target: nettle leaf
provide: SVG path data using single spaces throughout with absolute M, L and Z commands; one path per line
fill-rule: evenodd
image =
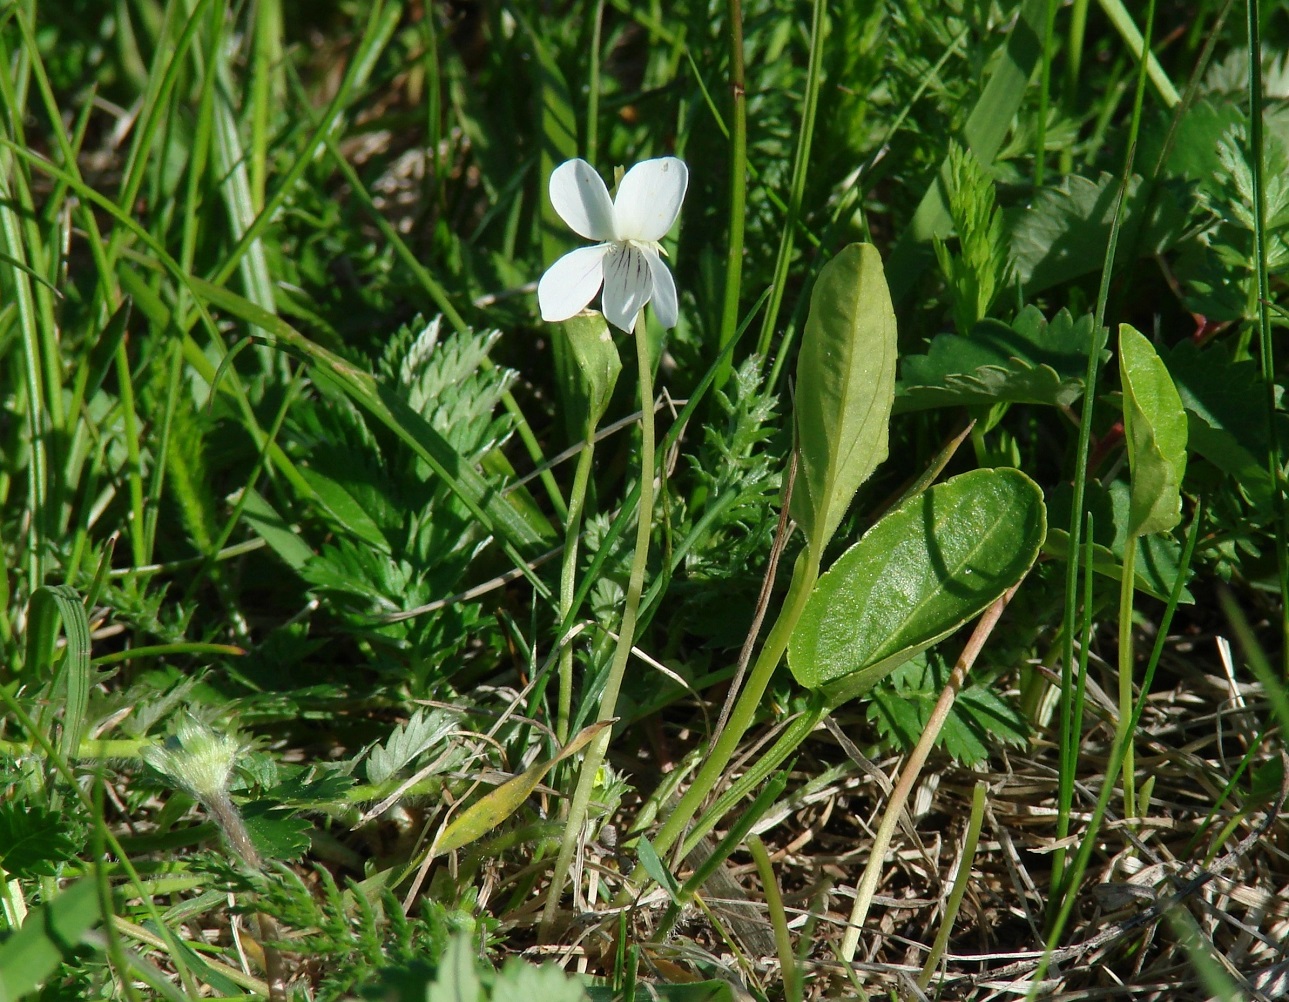
M 65 814 L 13 800 L 0 801 L 0 868 L 10 877 L 25 879 L 40 876 L 51 877 L 56 875 L 61 864 L 76 857 L 83 843 L 81 827 Z
M 869 244 L 850 244 L 822 268 L 813 289 L 798 361 L 795 418 L 800 465 L 790 511 L 808 539 L 810 552 L 818 559 L 861 484 L 887 456 L 889 422 L 894 392 L 896 349 L 895 317 L 879 253 Z
M 882 518 L 823 575 L 816 585 L 789 642 L 789 665 L 798 682 L 809 689 L 824 689 L 834 706 L 869 689 L 902 663 L 942 639 L 982 611 L 1024 576 L 1037 556 L 1046 532 L 1046 515 L 1040 488 L 1019 470 L 1002 468 L 975 470 L 934 486 Z
M 374 746 L 368 755 L 365 768 L 368 780 L 377 784 L 387 781 L 429 749 L 441 744 L 459 725 L 460 714 L 441 708 L 428 711 L 418 709 L 406 723 L 397 727 L 383 745 Z M 451 764 L 445 762 L 445 769 Z
M 1023 205 L 1007 212 L 1014 274 L 1029 295 L 1101 269 L 1119 197 L 1119 179 L 1105 172 L 1095 181 L 1075 175 L 1064 178 L 1056 187 L 1044 189 Z M 1145 255 L 1162 253 L 1180 238 L 1190 219 L 1190 206 L 1167 185 L 1156 186 L 1153 191 L 1143 186 L 1141 177 L 1133 177 L 1130 182 L 1117 246 Z M 1115 262 L 1121 268 L 1132 264 L 1129 259 Z
M 240 810 L 249 835 L 256 848 L 265 859 L 290 860 L 300 859 L 309 848 L 311 841 L 308 833 L 312 830 L 312 824 L 292 810 L 275 801 L 261 799 L 242 804 Z
M 930 656 L 913 660 L 897 669 L 873 690 L 866 714 L 881 734 L 906 751 L 916 745 L 948 680 L 949 668 L 940 657 Z M 1029 735 L 1024 716 L 986 684 L 972 683 L 959 691 L 936 743 L 957 762 L 972 766 L 986 759 L 991 741 L 1023 747 Z
M 1094 333 L 1094 317 L 1087 313 L 1076 320 L 1063 309 L 1049 323 L 1035 306 L 1027 306 L 1010 325 L 988 318 L 975 326 L 968 337 L 947 332 L 934 338 L 926 355 L 905 356 L 901 363 L 901 382 L 894 409 L 898 413 L 937 407 L 987 405 L 1003 402 L 1069 406 L 1081 396 L 1089 351 L 1104 349 L 1105 329 Z
M 1180 397 L 1164 364 L 1147 338 L 1129 325 L 1121 324 L 1119 331 L 1119 355 L 1125 434 L 1131 473 L 1129 532 L 1133 537 L 1168 531 L 1180 522 L 1181 504 L 1180 488 L 1186 465 L 1187 421 Z
M 280 801 L 293 807 L 315 807 L 319 805 L 332 804 L 342 801 L 346 793 L 355 783 L 354 777 L 332 765 L 314 765 L 307 767 L 297 767 L 276 785 L 264 791 L 264 798 Z

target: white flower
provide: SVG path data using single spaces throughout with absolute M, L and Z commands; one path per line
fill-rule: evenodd
M 672 275 L 661 258 L 659 242 L 676 221 L 687 188 L 688 170 L 684 162 L 671 156 L 638 162 L 622 179 L 613 202 L 604 183 L 588 162 L 576 158 L 554 169 L 550 181 L 550 200 L 561 218 L 581 236 L 598 242 L 595 246 L 577 249 L 561 257 L 545 272 L 537 287 L 542 318 L 550 323 L 566 320 L 585 308 L 603 284 L 602 306 L 607 321 L 629 333 L 643 307 L 652 300 L 659 322 L 668 329 L 676 325 L 678 314 L 677 294 Z

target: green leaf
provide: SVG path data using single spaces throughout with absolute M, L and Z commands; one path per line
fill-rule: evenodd
M 288 324 L 227 289 L 193 277 L 194 290 L 211 303 L 265 332 L 278 344 L 304 357 L 316 372 L 330 376 L 338 387 L 391 431 L 445 481 L 487 531 L 497 535 L 512 547 L 523 548 L 540 544 L 554 532 L 547 521 L 530 520 L 527 511 L 521 512 L 507 500 L 420 415 L 388 387 L 381 385 L 369 374 L 306 338 Z
M 590 725 L 578 733 L 559 754 L 549 760 L 536 763 L 528 769 L 508 780 L 469 806 L 446 825 L 431 848 L 431 855 L 442 855 L 469 844 L 495 828 L 518 809 L 554 765 L 579 751 L 613 721 L 604 721 Z
M 860 485 L 887 456 L 889 420 L 894 393 L 896 325 L 880 257 L 872 245 L 851 244 L 821 269 L 813 290 L 798 361 L 795 418 L 800 468 L 791 501 L 791 512 L 808 539 L 811 553 L 818 560 Z
M 810 689 L 826 688 L 833 706 L 865 691 L 903 662 L 948 635 L 987 607 L 1024 576 L 1038 554 L 1046 529 L 1046 513 L 1039 487 L 1019 470 L 1005 468 L 976 470 L 934 486 L 882 518 L 820 578 L 793 633 L 789 647 L 789 665 L 798 682 Z
M 1016 277 L 1028 295 L 1101 269 L 1117 204 L 1120 180 L 1105 172 L 1095 181 L 1077 175 L 1064 178 L 1057 187 L 1045 189 L 1008 213 L 1011 235 L 1012 259 Z M 1138 176 L 1130 180 L 1118 245 L 1144 255 L 1161 253 L 1178 240 L 1189 220 L 1190 207 L 1174 197 L 1170 187 L 1144 185 Z M 1122 255 L 1115 265 L 1120 268 L 1133 264 L 1128 255 Z
M 90 687 L 92 678 L 90 627 L 83 603 L 76 591 L 68 585 L 42 586 L 33 592 L 29 607 L 26 671 L 42 676 L 53 667 L 60 623 L 66 639 L 66 649 L 50 681 L 48 696 L 43 702 L 39 723 L 47 732 L 52 728 L 51 716 L 59 706 L 63 706 L 63 718 L 58 747 L 64 757 L 71 759 L 79 754 L 81 737 L 85 731 Z
M 583 435 L 589 435 L 601 420 L 609 405 L 622 366 L 618 350 L 607 322 L 600 313 L 582 313 L 558 325 L 567 340 L 572 358 L 581 376 L 581 388 L 584 398 L 581 402 Z
M 385 782 L 427 750 L 443 742 L 459 725 L 459 714 L 443 709 L 428 711 L 419 708 L 406 723 L 397 727 L 383 745 L 376 746 L 369 753 L 365 767 L 368 780 L 376 785 Z M 456 759 L 443 762 L 444 770 L 457 765 Z
M 1035 306 L 1026 306 L 1010 326 L 997 320 L 985 320 L 975 326 L 968 337 L 947 332 L 932 339 L 927 355 L 905 356 L 901 362 L 901 384 L 894 408 L 896 413 L 937 407 L 987 405 L 1004 402 L 1070 406 L 1082 395 L 1088 352 L 1104 349 L 1105 331 L 1094 332 L 1094 318 L 1088 313 L 1076 320 L 1063 309 L 1049 323 Z
M 76 857 L 79 850 L 79 840 L 73 837 L 74 828 L 68 815 L 11 799 L 0 803 L 0 869 L 10 877 L 24 879 L 39 876 L 55 876 L 59 864 Z
M 879 731 L 905 750 L 911 750 L 919 739 L 948 679 L 948 667 L 943 660 L 933 655 L 915 659 L 897 669 L 873 691 L 866 715 Z M 936 743 L 957 762 L 974 765 L 986 759 L 990 740 L 1022 747 L 1028 736 L 1025 720 L 1017 710 L 985 684 L 973 683 L 964 688 L 956 697 Z
M 0 944 L 0 1002 L 21 999 L 41 985 L 57 968 L 58 964 L 79 948 L 86 933 L 102 919 L 95 879 L 87 877 L 64 889 L 50 902 L 30 912 L 21 928 Z
M 299 859 L 309 849 L 311 841 L 308 833 L 312 830 L 312 824 L 278 802 L 266 800 L 255 800 L 241 806 L 241 813 L 251 839 L 259 853 L 266 859 L 291 860 Z
M 965 334 L 987 315 L 1000 290 L 1008 284 L 1010 265 L 1003 235 L 1003 218 L 996 206 L 996 193 L 993 179 L 975 155 L 951 141 L 948 160 L 948 183 L 951 215 L 958 240 L 957 253 L 952 253 L 940 237 L 934 237 L 935 251 L 951 297 L 955 328 Z
M 388 554 L 391 548 L 389 542 L 375 521 L 343 485 L 311 466 L 302 466 L 299 471 L 314 493 L 315 500 L 339 527 L 356 536 L 365 543 Z
M 1104 486 L 1095 480 L 1089 480 L 1083 506 L 1094 515 L 1093 571 L 1116 582 L 1121 582 L 1125 549 L 1128 537 L 1130 489 L 1121 479 Z M 1134 565 L 1135 589 L 1166 602 L 1181 569 L 1182 546 L 1169 534 L 1146 536 L 1138 542 L 1138 551 Z M 1049 523 L 1053 526 L 1048 533 L 1043 548 L 1045 554 L 1065 562 L 1068 552 L 1068 532 L 1054 526 L 1069 525 L 1072 490 L 1068 484 L 1062 484 L 1051 492 L 1047 502 Z M 1184 585 L 1179 598 L 1183 604 L 1194 603 L 1193 596 Z
M 553 963 L 536 964 L 518 957 L 511 956 L 496 975 L 491 988 L 491 997 L 494 1002 L 507 1002 L 511 1000 L 524 1000 L 528 1002 L 585 1002 L 587 995 L 581 984 Z
M 637 854 L 641 864 L 650 878 L 666 891 L 673 905 L 682 902 L 680 885 L 660 857 L 648 838 L 642 835 L 637 842 Z
M 1188 416 L 1188 448 L 1231 476 L 1238 487 L 1260 506 L 1271 504 L 1273 485 L 1263 459 L 1267 439 L 1263 388 L 1256 363 L 1248 359 L 1235 361 L 1226 345 L 1218 343 L 1202 349 L 1187 339 L 1162 356 Z
M 1130 326 L 1122 323 L 1119 330 L 1119 356 L 1125 432 L 1131 475 L 1129 534 L 1138 536 L 1167 531 L 1180 522 L 1181 510 L 1180 488 L 1186 465 L 1187 421 L 1180 397 L 1164 364 L 1147 338 Z
M 246 487 L 243 496 L 243 519 L 291 569 L 298 572 L 315 557 L 312 550 L 268 501 L 252 487 Z
M 983 63 L 991 68 L 991 74 L 963 127 L 965 144 L 986 167 L 992 164 L 1024 101 L 1030 80 L 1044 50 L 1043 42 L 1048 6 L 1047 0 L 1023 0 L 1017 11 L 1015 21 L 1001 47 Z M 937 236 L 943 239 L 949 235 L 952 223 L 945 192 L 948 156 L 939 172 L 924 194 L 908 226 L 904 230 L 890 256 L 891 292 L 894 301 L 902 301 L 913 289 L 922 271 L 934 259 L 927 242 Z

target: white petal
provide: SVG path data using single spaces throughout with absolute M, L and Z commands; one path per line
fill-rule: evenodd
M 653 293 L 654 285 L 652 272 L 644 253 L 637 248 L 629 245 L 613 245 L 603 262 L 604 274 L 603 313 L 608 321 L 625 332 L 630 332 L 641 309 L 647 304 Z
M 627 172 L 620 183 L 613 207 L 617 238 L 652 242 L 661 240 L 676 222 L 687 187 L 688 171 L 684 162 L 674 157 L 663 157 L 638 163 Z
M 581 159 L 573 159 L 561 164 L 552 172 L 549 184 L 549 192 L 553 207 L 569 227 L 585 238 L 596 241 L 615 240 L 613 206 L 604 182 L 589 163 Z
M 600 244 L 595 246 L 576 249 L 558 259 L 543 275 L 538 284 L 538 298 L 543 319 L 548 322 L 558 322 L 568 319 L 584 308 L 595 295 L 604 279 L 604 259 L 612 245 Z
M 676 287 L 670 271 L 657 252 L 650 248 L 642 251 L 650 268 L 653 286 L 652 301 L 655 314 L 662 326 L 668 329 L 675 327 L 678 319 L 678 301 Z

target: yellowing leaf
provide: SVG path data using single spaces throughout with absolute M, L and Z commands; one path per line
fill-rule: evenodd
M 614 721 L 604 721 L 589 726 L 580 731 L 558 755 L 548 761 L 536 763 L 528 769 L 508 780 L 467 808 L 444 827 L 431 850 L 430 856 L 445 854 L 473 842 L 498 826 L 518 809 L 554 765 L 581 750 L 604 728 L 611 725 Z

